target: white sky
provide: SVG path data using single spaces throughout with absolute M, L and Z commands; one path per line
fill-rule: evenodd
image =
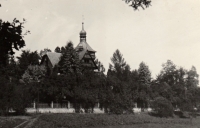
M 27 46 L 22 49 L 39 50 L 49 47 L 53 52 L 56 46 L 64 46 L 67 41 L 71 40 L 75 46 L 79 43 L 79 33 L 81 30 L 82 14 L 84 17 L 85 29 L 87 33 L 87 41 L 92 48 L 97 51 L 97 58 L 103 63 L 105 68 L 107 69 L 112 55 L 116 49 L 119 49 L 124 56 L 125 59 L 132 69 L 138 69 L 140 62 L 144 61 L 149 67 L 154 78 L 160 71 L 162 63 L 164 63 L 169 59 L 173 61 L 177 66 L 181 66 L 189 70 L 193 64 L 199 72 L 200 70 L 200 8 L 200 0 L 152 0 L 152 6 L 144 10 L 135 11 L 121 0 L 0 0 L 2 7 L 0 7 L 0 17 L 4 21 L 11 21 L 16 18 L 22 21 L 23 17 L 28 21 L 25 25 L 25 30 L 30 30 L 32 33 L 24 37 Z M 16 55 L 20 55 L 19 51 Z

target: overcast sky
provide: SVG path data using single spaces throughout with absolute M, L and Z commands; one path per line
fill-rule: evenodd
M 164 63 L 169 59 L 173 61 L 176 65 L 189 69 L 194 65 L 199 73 L 200 71 L 200 0 L 152 0 L 152 6 L 144 10 L 135 11 L 121 0 L 1 0 L 0 17 L 4 21 L 11 21 L 15 18 L 21 20 L 25 18 L 27 22 L 24 29 L 32 31 L 30 35 L 25 36 L 26 47 L 22 49 L 39 50 L 49 47 L 48 48 L 54 51 L 57 46 L 64 46 L 67 41 L 71 40 L 75 46 L 79 43 L 79 33 L 81 30 L 81 24 L 83 20 L 82 15 L 84 16 L 85 29 L 87 33 L 87 42 L 93 49 L 97 51 L 96 56 L 103 64 L 107 70 L 112 55 L 116 49 L 119 49 L 132 70 L 138 69 L 140 63 L 143 61 L 148 65 L 154 78 L 160 71 L 162 63 Z M 15 55 L 19 56 L 19 52 Z

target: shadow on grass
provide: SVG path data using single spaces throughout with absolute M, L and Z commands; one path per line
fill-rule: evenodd
M 200 116 L 200 113 L 192 112 L 187 112 L 183 111 L 185 112 L 181 111 L 174 111 L 173 114 L 174 112 L 174 116 L 172 117 L 177 116 L 180 118 L 191 118 L 192 117 L 193 118 L 197 118 L 195 117 Z M 151 116 L 163 118 L 161 117 L 164 117 L 156 112 L 149 112 L 148 114 Z

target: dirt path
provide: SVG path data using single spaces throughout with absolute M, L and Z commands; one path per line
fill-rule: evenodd
M 34 123 L 39 117 L 39 116 L 31 118 L 30 118 L 25 121 L 17 126 L 13 128 L 31 128 Z

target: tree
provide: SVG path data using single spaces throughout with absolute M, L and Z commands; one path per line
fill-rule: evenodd
M 173 115 L 173 108 L 171 102 L 169 101 L 165 98 L 161 97 L 159 97 L 155 98 L 155 99 L 152 103 L 152 108 L 155 109 L 153 110 L 157 112 L 158 116 L 163 117 L 172 117 Z
M 8 114 L 9 110 L 12 108 L 12 104 L 14 92 L 14 83 L 11 83 L 5 76 L 1 76 L 0 79 L 1 83 L 0 90 L 0 113 L 1 115 L 5 115 Z
M 103 76 L 98 74 L 91 70 L 84 70 L 82 73 L 81 77 L 80 81 L 81 80 L 80 84 L 76 84 L 78 85 L 74 88 L 74 100 L 76 103 L 76 105 L 78 100 L 79 102 L 79 103 L 84 109 L 86 113 L 88 113 L 90 108 L 92 110 L 92 114 L 96 103 L 98 102 L 99 96 L 99 91 L 103 83 L 102 78 Z
M 39 56 L 40 54 L 40 58 L 41 57 L 47 53 L 47 52 L 51 52 L 51 50 L 47 48 L 44 48 L 44 50 L 41 50 Z
M 103 72 L 101 73 L 105 72 L 105 69 L 102 63 L 97 59 L 96 58 L 95 62 L 99 70 L 99 72 Z
M 106 86 L 104 86 L 104 89 L 107 94 L 103 94 L 106 95 L 101 97 L 106 97 L 106 100 L 104 100 L 104 106 L 109 108 L 111 113 L 121 114 L 126 111 L 128 112 L 132 112 L 133 102 L 132 91 L 130 83 L 130 78 L 131 74 L 130 67 L 125 61 L 123 57 L 123 56 L 118 49 L 114 52 L 114 53 L 111 59 L 112 64 L 110 64 L 107 76 Z
M 146 8 L 149 7 L 151 4 L 151 0 L 122 0 L 124 1 L 128 4 L 131 3 L 130 6 L 133 7 L 134 10 L 138 10 L 139 7 L 142 7 L 140 8 L 145 9 L 146 6 Z
M 151 82 L 151 73 L 147 65 L 143 62 L 141 62 L 139 66 L 138 72 L 139 74 L 139 83 L 145 85 L 145 86 L 149 86 Z
M 61 53 L 61 51 L 60 47 L 57 46 L 54 51 L 58 53 Z
M 40 81 L 46 74 L 46 70 L 45 66 L 31 65 L 29 65 L 27 69 L 23 75 L 22 78 L 26 83 L 36 82 L 40 82 Z
M 190 69 L 187 73 L 186 82 L 187 80 L 187 87 L 197 87 L 199 83 L 198 77 L 200 76 L 198 75 L 195 67 L 193 66 L 192 65 L 191 71 Z
M 162 88 L 165 90 L 166 90 L 165 95 L 165 96 L 159 92 L 161 96 L 165 97 L 166 98 L 170 101 L 174 108 L 177 107 L 184 111 L 192 111 L 195 105 L 196 107 L 198 102 L 197 98 L 198 90 L 197 86 L 198 84 L 198 75 L 194 66 L 193 66 L 191 70 L 188 71 L 183 68 L 182 67 L 177 69 L 176 66 L 172 61 L 168 60 L 167 63 L 163 64 L 163 68 L 158 76 L 156 80 L 156 83 L 162 87 L 163 83 L 167 85 L 169 85 Z M 169 88 L 169 87 L 172 89 L 166 89 Z
M 114 75 L 115 73 L 116 77 L 118 77 L 121 81 L 123 77 L 123 74 L 126 68 L 128 69 L 127 65 L 124 58 L 123 57 L 123 56 L 118 49 L 113 53 L 113 55 L 111 59 L 112 64 L 109 64 L 108 76 L 109 74 L 110 76 L 110 73 Z
M 68 43 L 65 47 L 65 51 L 62 52 L 62 55 L 58 65 L 59 65 L 61 73 L 65 74 L 68 73 L 76 73 L 74 74 L 80 73 L 81 69 L 81 64 L 79 58 L 79 57 L 73 46 L 73 43 L 72 42 L 68 42 Z
M 20 56 L 16 58 L 18 59 L 18 65 L 21 71 L 20 72 L 20 76 L 24 74 L 25 70 L 27 69 L 29 65 L 39 65 L 39 62 L 40 56 L 39 56 L 37 51 L 32 52 L 29 50 L 22 50 L 22 52 Z
M 145 108 L 147 106 L 150 96 L 150 89 L 151 77 L 151 73 L 147 65 L 143 62 L 141 62 L 139 66 L 138 72 L 139 76 L 138 80 L 139 84 L 138 84 L 139 86 L 137 87 L 138 97 L 137 102 L 140 107 L 141 105 L 141 108 Z
M 19 80 L 17 76 L 16 67 L 13 63 L 13 62 L 10 62 L 7 66 L 2 69 L 0 69 L 0 79 L 1 83 L 0 90 L 0 114 L 5 115 L 9 113 L 9 110 L 16 110 L 14 111 L 18 114 L 23 114 L 25 113 L 25 109 L 30 103 L 31 102 L 28 87 L 24 85 L 19 83 Z M 12 59 L 10 60 L 12 61 Z
M 159 79 L 158 81 L 162 83 L 163 82 L 165 82 L 169 84 L 170 86 L 175 85 L 176 82 L 175 79 L 176 81 L 175 76 L 176 70 L 177 72 L 176 66 L 171 60 L 167 60 L 167 62 L 163 64 L 162 65 L 163 68 L 157 78 L 158 79 Z
M 23 35 L 25 35 L 30 32 L 28 31 L 24 34 L 22 34 L 22 29 L 24 26 L 22 25 L 26 22 L 25 21 L 24 19 L 23 22 L 21 22 L 15 18 L 11 23 L 7 21 L 8 22 L 2 22 L 4 21 L 0 20 L 0 65 L 1 65 L 5 66 L 6 64 L 7 55 L 13 55 L 15 54 L 14 49 L 17 50 L 25 46 L 25 41 L 23 39 Z

